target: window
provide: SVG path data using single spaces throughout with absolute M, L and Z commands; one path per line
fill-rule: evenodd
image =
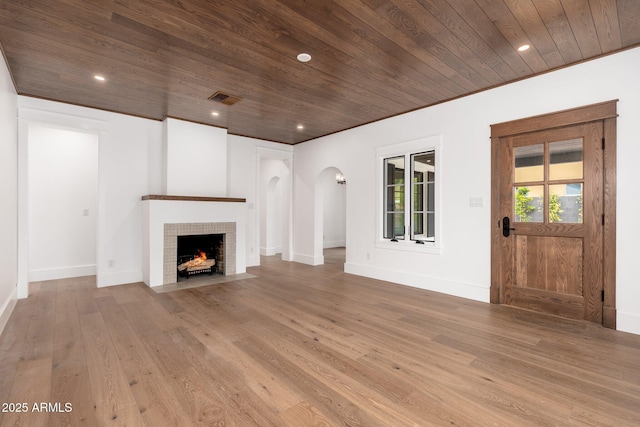
M 437 166 L 440 136 L 381 148 L 377 150 L 381 168 L 381 199 L 379 244 L 386 247 L 415 250 L 426 250 L 426 247 L 439 247 L 437 228 L 438 224 L 437 210 L 439 197 L 438 190 L 438 175 Z
M 411 240 L 420 241 L 435 241 L 435 153 L 433 150 L 427 152 L 411 155 L 411 163 L 413 179 L 412 200 L 412 208 Z
M 405 161 L 404 157 L 392 157 L 384 160 L 385 176 L 385 215 L 384 239 L 400 240 L 404 239 L 405 229 L 405 220 L 404 216 L 405 206 Z

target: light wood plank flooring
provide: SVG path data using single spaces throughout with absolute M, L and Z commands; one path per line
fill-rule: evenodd
M 28 403 L 27 413 L 0 413 L 1 426 L 113 425 L 142 426 L 418 426 L 441 425 L 493 426 L 640 426 L 640 336 L 613 331 L 588 323 L 565 320 L 502 306 L 489 305 L 342 273 L 343 249 L 326 253 L 327 265 L 315 267 L 283 262 L 274 257 L 263 258 L 261 267 L 248 269 L 255 278 L 159 294 L 141 284 L 95 289 L 93 277 L 34 283 L 29 299 L 19 301 L 0 339 L 0 403 Z M 51 401 L 49 412 L 34 412 L 33 405 Z M 65 403 L 71 404 L 71 412 L 65 412 Z

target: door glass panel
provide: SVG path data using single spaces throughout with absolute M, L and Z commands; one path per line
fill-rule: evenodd
M 582 138 L 577 138 L 572 140 L 553 142 L 549 143 L 549 152 L 550 156 L 549 171 L 549 180 L 583 179 L 583 142 Z
M 515 182 L 532 182 L 544 180 L 544 144 L 538 144 L 534 145 L 514 147 L 515 171 Z
M 514 217 L 516 222 L 531 222 L 542 223 L 544 220 L 543 212 L 544 190 L 544 185 L 537 185 L 535 186 L 525 186 L 515 187 L 514 194 Z
M 572 184 L 549 185 L 549 203 L 548 207 L 549 223 L 555 223 L 559 222 L 568 223 L 583 223 L 583 183 L 570 183 Z

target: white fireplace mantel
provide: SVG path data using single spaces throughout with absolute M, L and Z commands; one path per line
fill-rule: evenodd
M 246 273 L 246 236 L 245 232 L 246 216 L 245 199 L 229 198 L 149 195 L 142 197 L 143 211 L 143 281 L 150 287 L 166 285 L 164 271 L 164 264 L 165 224 L 188 224 L 235 223 L 235 274 Z

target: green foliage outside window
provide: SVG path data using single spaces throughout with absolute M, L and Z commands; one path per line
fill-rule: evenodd
M 529 196 L 529 191 L 530 191 L 528 187 L 518 187 L 516 192 L 515 199 L 515 210 L 516 216 L 518 221 L 523 222 L 529 222 L 531 218 L 531 214 L 536 208 L 531 203 L 534 198 Z
M 578 195 L 576 198 L 576 203 L 578 206 L 578 223 L 583 223 L 583 197 L 582 195 Z
M 560 196 L 557 194 L 551 194 L 549 202 L 549 223 L 557 222 L 561 222 L 562 220 L 561 216 L 560 216 L 563 212 L 560 205 Z

